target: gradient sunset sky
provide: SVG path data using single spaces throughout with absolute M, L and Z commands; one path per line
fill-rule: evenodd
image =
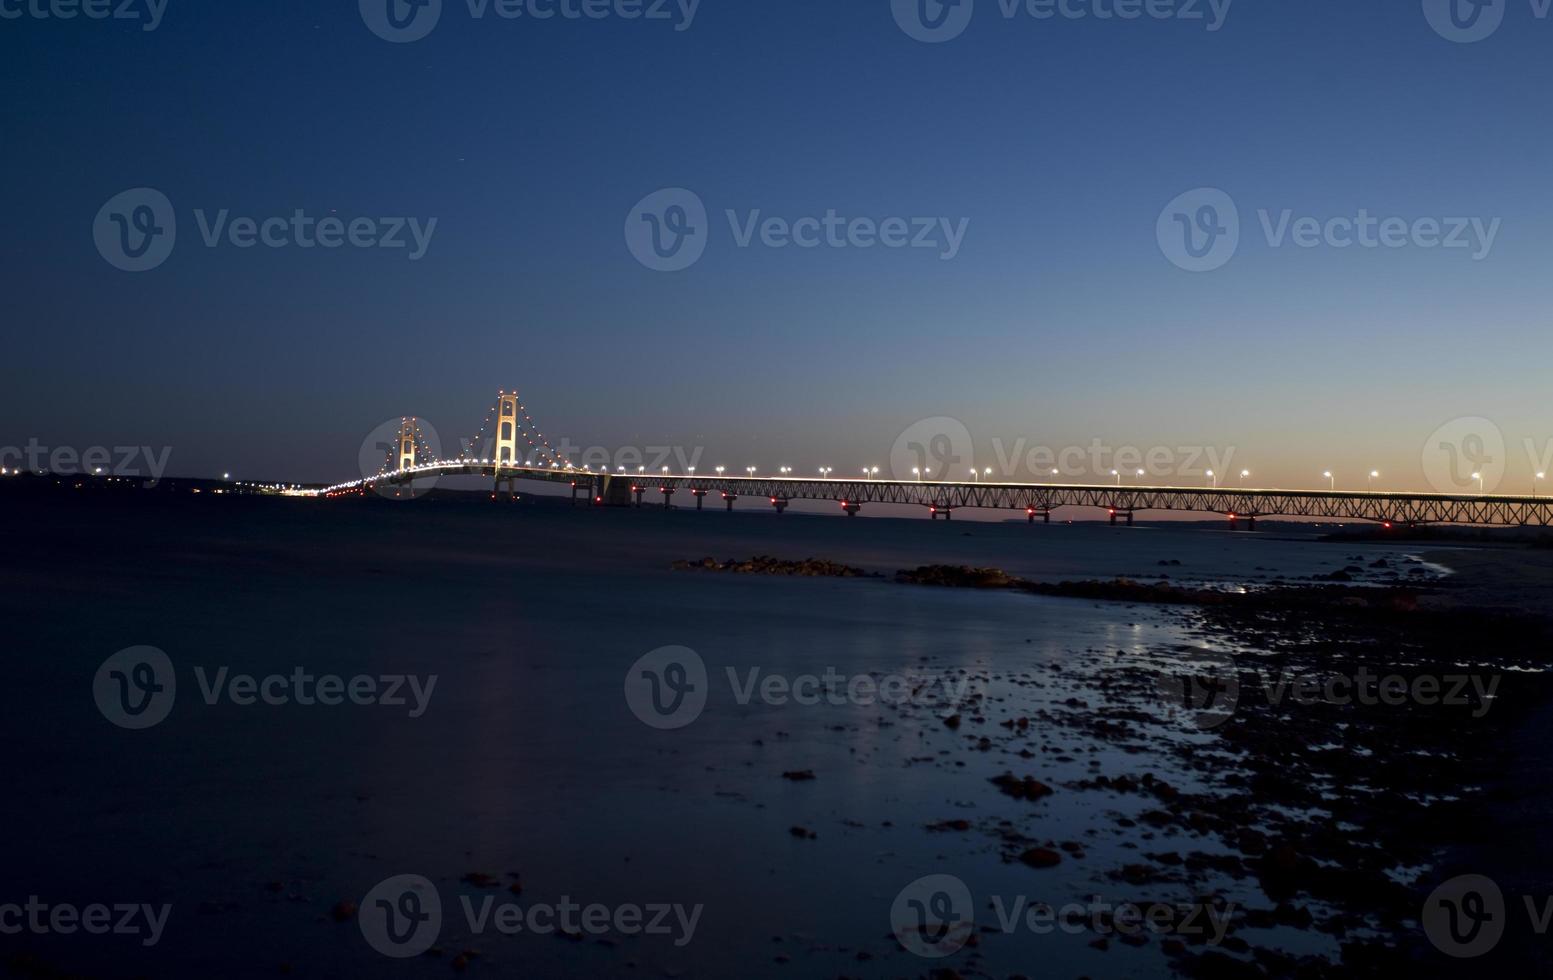
M 977 464 L 995 466 L 1017 446 L 1218 447 L 1265 485 L 1322 486 L 1327 468 L 1354 487 L 1375 467 L 1388 487 L 1426 489 L 1430 434 L 1458 417 L 1489 419 L 1504 440 L 1505 491 L 1530 489 L 1527 450 L 1553 439 L 1550 394 L 1553 219 L 1546 95 L 1553 87 L 1553 25 L 1527 0 L 1503 0 L 1503 26 L 1478 43 L 1456 43 L 1432 28 L 1419 2 L 1235 2 L 1216 31 L 1200 20 L 1005 17 L 997 0 L 980 0 L 962 36 L 932 45 L 907 36 L 886 0 L 704 0 L 684 31 L 674 21 L 475 18 L 465 0 L 447 0 L 435 30 L 414 43 L 390 44 L 368 29 L 356 3 L 170 2 L 160 23 L 0 19 L 8 354 L 0 444 L 172 446 L 171 473 L 325 481 L 355 476 L 361 440 L 384 419 L 412 413 L 431 420 L 447 445 L 472 434 L 497 388 L 517 386 L 549 434 L 582 446 L 703 446 L 702 466 L 884 464 L 901 433 L 924 417 L 955 417 L 974 437 Z M 437 218 L 435 237 L 419 262 L 399 250 L 204 247 L 195 213 Z M 766 216 L 927 217 L 965 224 L 964 244 L 949 262 L 937 250 L 738 247 L 725 212 Z M 1491 250 L 1269 246 L 1257 213 L 1501 220 Z M 131 274 L 108 265 L 93 244 L 93 219 L 112 196 L 140 186 L 165 192 L 178 213 L 178 247 L 159 269 Z M 1162 209 L 1178 195 L 1203 186 L 1223 190 L 1240 208 L 1241 245 L 1222 269 L 1192 274 L 1170 263 L 1155 237 Z M 711 212 L 705 256 L 684 272 L 655 272 L 633 257 L 622 230 L 637 201 L 663 188 L 691 189 Z

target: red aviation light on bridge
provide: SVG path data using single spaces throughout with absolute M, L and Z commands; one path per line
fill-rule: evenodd
M 1392 529 L 1393 525 L 1391 521 L 1387 521 L 1383 522 L 1383 529 L 1389 530 Z
M 1231 511 L 1228 515 L 1228 520 L 1234 521 L 1238 519 L 1237 514 Z

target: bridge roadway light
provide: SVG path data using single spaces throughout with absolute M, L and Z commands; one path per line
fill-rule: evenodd
M 1250 476 L 1250 470 L 1243 469 L 1240 474 L 1241 487 L 1244 483 L 1244 480 Z
M 1474 472 L 1471 477 L 1479 482 L 1479 491 L 1480 495 L 1484 493 L 1484 478 L 1481 472 Z
M 1218 483 L 1216 471 L 1210 469 L 1206 471 L 1206 475 L 1212 482 L 1213 489 L 1217 490 Z
M 714 468 L 719 477 L 721 477 L 725 470 L 725 466 L 720 465 Z
M 746 469 L 748 475 L 752 478 L 756 474 L 757 467 L 753 466 L 747 466 Z
M 1329 490 L 1335 492 L 1335 477 L 1331 471 L 1324 471 L 1323 476 L 1329 480 Z
M 1379 478 L 1380 474 L 1378 470 L 1371 470 L 1368 476 L 1368 488 L 1369 492 L 1373 492 L 1373 481 L 1378 478 Z
M 1116 478 L 1116 484 L 1119 488 L 1121 484 L 1121 479 L 1119 471 L 1115 469 L 1111 470 L 1111 475 Z
M 921 469 L 918 467 L 913 467 L 912 471 L 918 482 L 921 482 Z
M 1536 498 L 1538 491 L 1538 481 L 1544 480 L 1546 475 L 1545 472 L 1538 472 L 1534 474 L 1533 487 L 1533 497 Z

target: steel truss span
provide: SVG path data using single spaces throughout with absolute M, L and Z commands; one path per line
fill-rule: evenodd
M 1272 517 L 1296 517 L 1400 525 L 1451 524 L 1546 527 L 1553 524 L 1553 498 L 1525 496 L 1162 487 L 1124 487 L 1046 484 L 926 482 L 913 481 L 768 477 L 603 474 L 559 467 L 498 465 L 488 461 L 461 461 L 420 465 L 307 493 L 313 496 L 337 496 L 443 476 L 479 476 L 510 485 L 514 479 L 564 483 L 598 503 L 669 504 L 710 499 L 730 505 L 741 499 L 769 502 L 780 509 L 793 500 L 834 501 L 851 515 L 867 504 L 893 504 L 922 507 L 937 517 L 967 508 L 1016 511 L 1045 519 L 1061 508 L 1096 510 L 1130 521 L 1134 515 L 1159 512 L 1220 514 L 1238 521 Z

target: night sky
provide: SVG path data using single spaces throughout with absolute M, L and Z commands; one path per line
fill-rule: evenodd
M 1530 0 L 1498 0 L 1503 25 L 1478 43 L 1454 43 L 1433 28 L 1419 2 L 1237 0 L 1214 31 L 1202 20 L 1004 17 L 999 0 L 980 0 L 960 37 L 922 44 L 899 26 L 888 0 L 704 0 L 689 25 L 673 1 L 666 20 L 474 17 L 467 0 L 446 0 L 435 29 L 419 41 L 391 44 L 370 30 L 355 0 L 169 0 L 161 22 L 36 18 L 25 0 L 1 0 L 0 57 L 6 353 L 0 444 L 172 446 L 171 473 L 326 481 L 356 476 L 360 442 L 383 420 L 413 413 L 432 421 L 445 447 L 473 434 L 497 388 L 516 386 L 547 433 L 581 446 L 703 446 L 702 464 L 855 468 L 888 460 L 897 436 L 920 418 L 953 416 L 974 435 L 977 462 L 1001 468 L 993 445 L 1225 447 L 1264 484 L 1323 487 L 1326 468 L 1354 487 L 1373 466 L 1395 487 L 1427 489 L 1425 447 L 1436 428 L 1462 416 L 1490 419 L 1505 440 L 1506 490 L 1524 490 L 1532 471 L 1522 444 L 1553 439 L 1548 383 L 1553 204 L 1548 173 L 1553 26 Z M 1258 211 L 1306 217 L 1474 218 L 1501 222 L 1490 248 L 1269 246 Z M 427 249 L 205 246 L 197 216 L 436 219 Z M 739 217 L 941 218 L 965 231 L 954 257 L 937 248 L 739 246 L 725 212 Z M 1222 189 L 1240 209 L 1241 244 L 1221 269 L 1188 273 L 1166 259 L 1155 232 L 1167 202 L 1198 187 Z M 163 192 L 177 215 L 177 245 L 162 265 L 138 274 L 113 267 L 94 244 L 94 220 L 115 194 L 144 186 Z M 666 187 L 693 190 L 709 211 L 702 258 L 681 272 L 654 271 L 632 254 L 623 231 L 638 201 Z

